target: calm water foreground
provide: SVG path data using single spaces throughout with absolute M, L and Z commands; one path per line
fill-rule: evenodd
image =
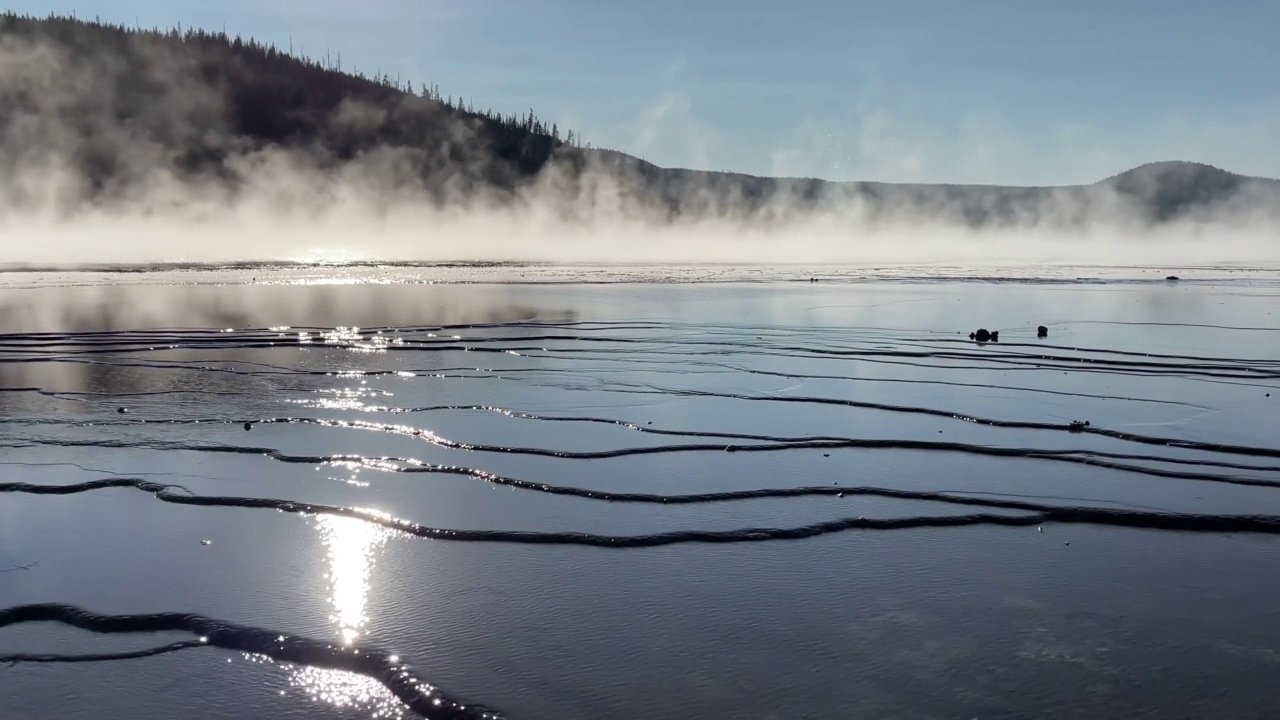
M 1264 274 L 1200 269 L 1174 284 L 1150 269 L 1083 281 L 948 277 L 721 277 L 693 271 L 656 276 L 561 272 L 489 282 L 452 269 L 441 285 L 406 270 L 356 269 L 139 273 L 10 273 L 0 292 L 0 718 L 321 718 L 506 717 L 515 719 L 1156 717 L 1276 718 L 1280 705 L 1271 682 L 1280 666 L 1280 454 L 1274 425 L 1280 406 L 1280 285 Z M 967 333 L 981 326 L 1000 332 L 1000 343 L 971 343 Z

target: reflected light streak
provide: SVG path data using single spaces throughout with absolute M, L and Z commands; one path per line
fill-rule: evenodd
M 390 533 L 386 528 L 354 518 L 328 516 L 316 518 L 328 555 L 329 570 L 326 577 L 329 585 L 330 601 L 335 613 L 330 617 L 338 626 L 343 643 L 350 646 L 358 639 L 367 619 L 365 611 L 369 589 L 369 580 L 376 553 L 386 541 Z
M 332 611 L 330 618 L 335 622 L 342 645 L 351 646 L 360 638 L 367 620 L 366 611 L 371 573 L 377 554 L 392 532 L 383 527 L 354 518 L 324 516 L 315 518 L 327 553 L 327 590 Z M 397 720 L 408 716 L 404 705 L 375 680 L 350 672 L 310 667 L 294 668 L 290 675 L 290 685 L 306 694 L 311 700 L 338 708 L 351 708 L 369 712 L 369 717 L 379 720 Z

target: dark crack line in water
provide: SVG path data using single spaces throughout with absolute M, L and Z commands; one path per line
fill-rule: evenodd
M 1035 459 L 1085 465 L 1151 476 L 1259 487 L 1277 487 L 1280 481 L 1254 477 L 1182 471 L 1123 463 L 1112 460 L 1127 460 L 1248 470 L 1267 472 L 1278 468 L 1205 460 L 1198 460 L 1075 449 L 1054 450 L 978 445 L 957 442 L 890 439 L 824 438 L 791 439 L 744 434 L 655 431 L 659 434 L 684 435 L 736 439 L 765 440 L 763 444 L 724 445 L 707 443 L 623 448 L 610 450 L 573 452 L 542 448 L 528 448 L 470 444 L 447 439 L 431 431 L 405 426 L 305 418 L 289 418 L 256 421 L 263 424 L 280 423 L 389 433 L 422 440 L 438 447 L 471 452 L 536 456 L 570 460 L 587 460 L 689 452 L 764 452 L 809 449 L 893 449 L 952 452 L 983 456 Z M 0 447 L 17 448 L 44 446 L 199 452 L 266 456 L 283 462 L 302 463 L 321 463 L 338 456 L 291 456 L 268 447 L 126 440 L 31 439 L 24 441 L 2 441 Z M 1209 444 L 1182 445 L 1185 449 L 1215 452 L 1231 452 Z M 1280 453 L 1260 448 L 1247 448 L 1263 455 Z M 654 433 L 650 429 L 631 426 L 637 430 Z
M 229 496 L 175 495 L 170 491 L 185 488 L 133 478 L 110 478 L 69 485 L 0 484 L 0 492 L 63 496 L 110 488 L 129 488 L 145 492 L 165 503 L 210 507 L 264 509 L 309 516 L 324 515 L 355 518 L 419 538 L 450 541 L 545 545 L 571 545 L 610 548 L 634 548 L 696 543 L 716 544 L 801 539 L 854 530 L 893 530 L 961 527 L 986 525 L 1019 527 L 1052 524 L 1078 524 L 1186 532 L 1280 534 L 1280 515 L 1231 515 L 1154 512 L 1078 506 L 1056 506 L 1020 501 L 874 487 L 833 488 L 823 487 L 756 490 L 677 496 L 611 493 L 615 500 L 667 504 L 687 504 L 751 498 L 827 494 L 864 495 L 935 502 L 1017 512 L 1022 514 L 973 513 L 964 515 L 912 516 L 889 518 L 846 518 L 787 528 L 758 527 L 733 530 L 684 530 L 653 534 L 620 536 L 572 532 L 446 529 L 427 526 L 367 509 L 277 499 Z M 604 493 L 560 487 L 561 494 L 586 493 L 599 496 Z
M 139 615 L 106 615 L 94 613 L 75 606 L 58 604 L 35 604 L 0 609 L 0 627 L 39 622 L 53 622 L 100 634 L 129 634 L 167 632 L 186 632 L 199 636 L 201 640 L 167 646 L 167 652 L 199 646 L 212 647 L 268 657 L 277 662 L 350 672 L 374 679 L 412 710 L 428 720 L 496 720 L 501 716 L 494 710 L 456 699 L 414 675 L 409 667 L 393 655 L 377 649 L 345 647 L 329 643 L 221 621 L 194 614 L 162 613 Z M 50 657 L 12 655 L 0 657 L 0 662 L 67 662 Z
M 112 475 L 118 475 L 118 471 L 94 468 L 71 462 L 37 462 L 15 461 L 0 461 L 0 466 L 12 466 L 28 468 L 49 467 L 71 467 L 86 473 L 94 473 Z M 135 475 L 146 477 L 171 477 L 173 473 L 156 473 L 140 472 Z
M 912 368 L 934 371 L 951 371 L 966 370 L 982 372 L 1029 372 L 1060 371 L 1064 374 L 1096 374 L 1129 378 L 1174 378 L 1204 383 L 1251 387 L 1275 387 L 1264 382 L 1269 378 L 1235 374 L 1209 373 L 1160 372 L 1152 370 L 1115 370 L 1103 368 L 1030 363 L 976 365 L 938 364 L 869 358 L 857 358 L 856 362 Z M 618 362 L 632 364 L 648 363 L 678 367 L 689 364 L 688 356 L 708 356 L 721 357 L 733 355 L 756 355 L 795 358 L 771 353 L 671 352 L 672 360 L 643 360 L 630 356 L 618 358 L 601 356 L 597 353 L 587 358 L 553 354 L 547 352 L 539 353 L 525 350 L 522 355 L 529 358 L 568 361 Z M 846 362 L 856 361 L 846 358 L 816 356 L 804 359 Z M 594 351 L 558 348 L 557 352 L 586 354 Z M 1239 379 L 1257 380 L 1257 382 L 1244 382 Z
M 946 410 L 917 406 L 908 406 L 833 398 L 809 396 L 749 395 L 744 394 L 667 388 L 639 384 L 635 386 L 651 388 L 643 390 L 630 389 L 624 390 L 614 388 L 613 392 L 632 394 L 715 398 L 746 401 L 828 405 L 877 410 L 898 413 L 927 415 L 992 427 L 1015 429 L 1052 431 L 1099 436 L 1135 443 L 1220 453 L 1267 457 L 1280 457 L 1280 449 L 1186 440 L 1118 431 L 1095 426 L 1079 428 L 1066 423 L 1003 420 L 973 416 Z
M 811 396 L 752 395 L 660 387 L 652 384 L 633 384 L 629 388 L 613 387 L 610 392 L 633 394 L 655 394 L 671 397 L 707 397 L 732 400 L 832 405 L 890 412 L 927 415 L 995 427 L 1034 430 L 1069 430 L 1131 442 L 1206 451 L 1273 457 L 1280 457 L 1280 450 L 1254 447 L 1200 442 L 1131 433 L 1097 427 L 1074 428 L 1068 423 L 1054 423 L 1002 420 L 980 417 L 934 408 Z M 604 457 L 597 454 L 588 457 Z
M 652 355 L 670 354 L 719 355 L 779 355 L 789 357 L 832 357 L 873 361 L 883 358 L 904 358 L 954 360 L 978 360 L 997 366 L 1035 366 L 1041 368 L 1077 368 L 1082 365 L 1107 367 L 1122 374 L 1146 375 L 1175 373 L 1181 376 L 1250 379 L 1280 378 L 1280 371 L 1251 366 L 1248 359 L 1214 358 L 1212 362 L 1188 362 L 1174 363 L 1012 352 L 960 352 L 940 350 L 883 350 L 835 349 L 772 345 L 765 348 L 749 342 L 662 340 L 620 337 L 607 338 L 548 334 L 513 338 L 434 339 L 429 341 L 396 337 L 397 342 L 378 345 L 376 350 L 390 352 L 425 351 L 450 351 L 499 353 L 547 351 L 547 347 L 524 345 L 498 348 L 478 346 L 486 343 L 533 342 L 553 342 L 639 344 L 650 346 L 645 352 Z M 49 348 L 69 345 L 81 348 L 70 354 L 79 355 L 134 353 L 163 350 L 220 349 L 270 349 L 284 347 L 316 347 L 363 350 L 368 347 L 352 341 L 327 341 L 316 344 L 277 340 L 263 341 L 247 338 L 225 336 L 199 340 L 189 338 L 163 343 L 137 344 L 131 347 L 121 342 L 100 342 L 82 343 L 71 337 L 65 342 L 43 341 L 37 346 L 25 346 L 12 339 L 8 342 L 9 352 L 47 355 Z M 555 348 L 557 353 L 636 353 L 633 348 Z M 724 348 L 712 351 L 693 349 L 699 347 Z M 1158 358 L 1158 355 L 1133 353 L 1137 356 Z M 1167 356 L 1172 359 L 1189 359 L 1193 356 Z M 85 348 L 86 344 L 106 346 Z
M 608 451 L 574 453 L 536 448 L 499 448 L 495 446 L 468 446 L 438 439 L 430 441 L 437 446 L 468 451 L 539 456 L 573 460 L 586 460 L 686 452 L 762 452 L 804 449 L 900 449 L 965 453 L 974 455 L 1045 460 L 1084 465 L 1150 476 L 1268 488 L 1280 486 L 1280 481 L 1262 478 L 1181 471 L 1111 462 L 1101 452 L 1092 457 L 1082 450 L 1036 450 L 970 445 L 959 443 L 903 440 L 845 440 L 753 445 L 732 445 L 708 444 L 630 448 Z M 219 453 L 237 455 L 257 455 L 288 463 L 316 464 L 343 456 L 290 456 L 269 448 L 228 445 L 198 445 L 178 442 L 164 443 L 124 441 L 34 440 L 27 443 L 5 442 L 0 447 L 17 448 L 42 446 L 123 449 L 144 449 L 162 451 Z M 426 438 L 414 432 L 406 431 L 399 434 Z M 1206 465 L 1212 464 L 1188 460 L 1183 464 Z
M 31 663 L 40 664 L 63 664 L 100 662 L 139 659 L 172 653 L 191 648 L 207 647 L 207 644 L 198 641 L 181 641 L 158 647 L 141 650 L 112 653 L 70 655 L 46 654 L 16 654 L 0 655 L 0 664 L 14 665 Z
M 1184 402 L 1151 398 L 1142 398 L 1063 391 L 1019 386 L 903 378 L 883 378 L 812 374 L 793 372 L 773 371 L 737 366 L 726 363 L 701 362 L 692 364 L 723 368 L 738 373 L 768 377 L 776 377 L 800 380 L 829 380 L 871 384 L 896 384 L 929 385 L 990 390 L 1005 390 L 1037 394 L 1139 403 L 1162 404 L 1184 407 L 1201 410 L 1216 410 L 1213 408 Z
M 1246 374 L 1214 372 L 1186 372 L 1179 366 L 1160 365 L 1178 372 L 1137 368 L 1124 370 L 1049 364 L 1041 362 L 1007 362 L 1003 366 L 997 362 L 995 367 L 1004 372 L 1056 370 L 1066 372 L 1083 372 L 1132 377 L 1174 377 L 1202 382 L 1254 387 L 1272 387 L 1258 382 L 1238 382 L 1230 379 L 1263 381 L 1269 378 L 1263 371 L 1252 368 L 1255 372 Z M 5 360 L 0 362 L 54 362 L 81 363 L 119 367 L 136 367 L 181 370 L 213 371 L 245 376 L 262 375 L 294 376 L 298 375 L 363 376 L 398 373 L 403 371 L 298 371 L 268 364 L 243 361 L 225 361 L 243 365 L 270 367 L 275 371 L 251 371 L 194 364 L 201 361 L 126 361 L 104 362 L 69 356 L 47 356 Z M 526 348 L 524 353 L 478 348 L 476 352 L 493 352 L 540 359 L 554 359 L 570 362 L 581 362 L 584 358 L 571 353 L 592 354 L 592 361 L 625 362 L 632 365 L 645 362 L 660 365 L 673 364 L 665 360 L 642 360 L 630 353 L 623 359 L 599 356 L 604 351 L 566 348 L 556 351 L 572 355 L 558 355 L 545 352 L 537 353 L 538 348 Z M 859 357 L 859 362 L 915 367 L 928 370 L 966 370 L 991 371 L 993 367 L 946 364 L 942 365 Z M 687 355 L 727 356 L 736 353 L 691 351 L 673 352 L 650 350 L 648 354 L 680 356 L 683 368 L 689 366 Z M 428 376 L 469 378 L 474 376 L 446 376 L 436 371 L 427 371 Z M 780 353 L 744 352 L 735 354 L 776 356 Z M 816 356 L 807 359 L 822 360 L 843 360 L 847 358 Z M 549 370 L 523 368 L 511 372 L 530 371 L 549 372 Z M 514 380 L 506 377 L 489 376 L 496 379 Z
M 559 334 L 460 337 L 417 339 L 423 332 L 405 328 L 364 328 L 358 334 L 363 341 L 394 338 L 398 341 L 424 347 L 472 344 L 520 342 L 571 342 L 729 347 L 750 350 L 759 348 L 759 342 L 738 339 L 726 340 L 699 340 L 686 333 L 672 336 L 634 337 L 623 336 L 605 337 Z M 1228 367 L 1232 365 L 1280 365 L 1280 361 L 1270 359 L 1236 358 L 1128 351 L 1101 348 L 1033 343 L 1006 342 L 999 344 L 1003 356 L 1067 362 L 1086 362 L 1167 366 L 1162 363 L 1044 354 L 1045 349 L 1138 358 L 1196 361 L 1195 367 Z M 241 348 L 244 343 L 270 341 L 271 348 L 286 344 L 279 342 L 284 332 L 255 328 L 228 333 L 217 331 L 202 333 L 185 332 L 178 334 L 145 337 L 137 341 L 136 350 L 214 348 Z M 879 339 L 893 341 L 896 345 L 926 348 L 919 351 L 903 351 L 888 349 L 857 349 L 846 345 L 815 348 L 795 345 L 769 345 L 768 349 L 788 354 L 805 353 L 858 356 L 862 354 L 922 357 L 940 356 L 991 357 L 975 353 L 952 353 L 923 342 L 890 335 Z M 45 335 L 37 338 L 30 335 L 0 334 L 0 349 L 9 346 L 28 348 L 98 345 L 119 346 L 130 339 L 130 332 L 86 336 L 74 333 Z M 971 346 L 972 341 L 948 337 L 932 337 L 931 342 Z M 322 337 L 334 330 L 314 328 L 313 332 Z M 334 343 L 324 342 L 324 346 L 349 347 L 351 343 Z M 1017 348 L 1036 349 L 1034 353 L 1012 352 Z M 490 326 L 494 329 L 513 326 Z
M 1253 465 L 1217 460 L 1198 460 L 1162 456 L 1077 449 L 1055 450 L 1027 448 L 1006 448 L 950 442 L 862 439 L 843 436 L 788 436 L 710 431 L 659 429 L 631 421 L 590 416 L 548 416 L 488 405 L 438 405 L 409 408 L 364 407 L 361 412 L 426 413 L 445 411 L 474 411 L 491 413 L 516 419 L 550 422 L 603 424 L 645 434 L 676 437 L 697 437 L 730 440 L 748 440 L 769 443 L 768 447 L 733 448 L 738 449 L 791 449 L 833 442 L 848 447 L 869 448 L 944 450 L 985 454 L 1034 456 L 1043 459 L 1053 459 L 1059 456 L 1079 456 L 1280 473 L 1280 465 Z M 594 454 L 574 454 L 564 451 L 469 444 L 446 439 L 436 433 L 413 427 L 361 421 L 343 421 L 304 417 L 275 417 L 252 419 L 203 418 L 175 419 L 154 418 L 146 420 L 145 424 L 195 425 L 204 424 L 303 424 L 323 427 L 366 430 L 418 437 L 442 447 L 475 451 L 553 455 L 570 459 L 589 459 L 599 457 Z M 13 424 L 85 426 L 137 426 L 145 421 L 102 420 L 89 422 L 78 420 L 58 421 L 14 419 L 6 422 Z M 625 454 L 726 449 L 718 445 L 696 445 L 692 446 L 668 446 L 610 451 Z M 269 454 L 278 452 L 269 448 L 247 448 L 244 452 Z M 1067 424 L 1053 426 L 1060 430 L 1083 432 Z M 1213 452 L 1217 449 L 1194 448 L 1201 451 Z
M 545 368 L 502 368 L 453 367 L 432 369 L 339 371 L 319 370 L 297 370 L 260 363 L 249 364 L 274 368 L 272 372 L 243 371 L 234 368 L 196 367 L 191 364 L 164 365 L 162 369 L 206 371 L 246 376 L 277 375 L 281 376 L 360 377 L 402 376 L 443 379 L 484 379 L 523 382 L 522 378 L 499 376 L 498 372 L 514 375 L 538 374 L 561 375 L 587 372 Z M 1061 391 L 1030 387 L 903 378 L 876 378 L 774 371 L 741 367 L 725 363 L 700 362 L 686 363 L 685 368 L 689 365 L 722 368 L 728 372 L 800 380 L 827 380 L 857 382 L 870 384 L 891 383 L 999 390 L 1137 403 L 1160 404 L 1203 410 L 1216 409 L 1205 406 L 1170 400 Z M 84 402 L 84 398 L 103 397 L 137 397 L 175 395 L 244 396 L 257 394 L 244 391 L 220 391 L 189 389 L 142 392 L 100 392 L 54 391 L 38 388 L 0 388 L 0 392 L 31 392 L 50 397 Z M 149 363 L 91 363 L 87 364 L 121 367 L 155 367 Z M 593 377 L 603 373 L 626 373 L 625 369 L 603 371 L 598 369 L 592 373 Z M 1248 383 L 1221 383 L 1254 387 L 1271 387 Z M 408 411 L 395 408 L 382 408 L 388 412 Z M 448 374 L 461 372 L 485 374 L 479 375 Z M 64 362 L 77 363 L 81 361 L 69 359 Z M 689 374 L 682 367 L 681 374 Z

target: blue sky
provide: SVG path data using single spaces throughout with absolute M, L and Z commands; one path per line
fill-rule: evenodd
M 868 3 L 849 0 L 464 0 L 10 0 L 10 9 L 37 14 L 59 12 L 147 26 L 194 25 L 252 36 L 316 56 L 341 51 L 345 66 L 438 83 L 445 94 L 465 94 L 479 106 L 520 112 L 531 108 L 597 144 L 638 154 L 662 165 L 843 179 L 1030 184 L 1089 182 L 1144 162 L 1169 159 L 1198 160 L 1248 174 L 1280 176 L 1280 2 L 1261 0 L 889 0 Z

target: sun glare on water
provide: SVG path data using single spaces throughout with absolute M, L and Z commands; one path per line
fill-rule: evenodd
M 371 574 L 378 552 L 392 532 L 376 524 L 349 517 L 319 516 L 316 521 L 327 555 L 327 573 L 325 577 L 332 613 L 330 617 L 336 626 L 341 643 L 348 647 L 356 645 L 368 620 L 366 608 L 371 585 Z M 404 706 L 374 679 L 343 671 L 301 666 L 291 672 L 290 685 L 300 690 L 313 700 L 338 708 L 356 708 L 370 713 L 369 717 L 381 720 L 390 720 L 405 717 Z

